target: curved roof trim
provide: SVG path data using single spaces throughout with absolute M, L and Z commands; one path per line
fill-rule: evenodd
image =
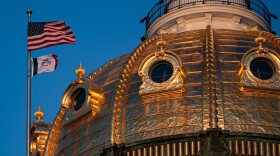
M 66 112 L 66 110 L 67 108 L 63 106 L 62 105 L 52 125 L 51 130 L 48 136 L 46 143 L 45 151 L 43 155 L 46 156 L 50 156 L 55 155 L 54 150 L 56 149 L 57 145 L 56 143 L 59 138 L 60 132 L 61 134 L 60 128 L 64 119 Z

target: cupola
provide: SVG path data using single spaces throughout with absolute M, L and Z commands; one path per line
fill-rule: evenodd
M 194 30 L 205 29 L 207 25 L 211 25 L 213 29 L 226 29 L 242 31 L 245 30 L 258 30 L 271 31 L 271 18 L 273 16 L 265 5 L 261 0 L 168 0 L 166 1 L 160 0 L 149 12 L 147 16 L 144 18 L 146 21 L 146 39 L 158 34 L 171 33 L 177 33 Z

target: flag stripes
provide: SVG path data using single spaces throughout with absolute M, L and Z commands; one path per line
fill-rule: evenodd
M 39 49 L 51 46 L 62 44 L 68 44 L 75 43 L 76 39 L 70 27 L 63 21 L 57 21 L 55 22 L 29 22 L 28 27 L 28 51 L 36 50 Z

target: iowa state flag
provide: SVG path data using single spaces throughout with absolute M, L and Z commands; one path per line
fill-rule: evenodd
M 34 76 L 41 73 L 46 72 L 52 72 L 56 69 L 58 61 L 57 60 L 57 55 L 52 54 L 48 54 L 50 55 L 47 55 L 35 58 L 32 59 L 33 63 L 32 74 L 32 76 Z

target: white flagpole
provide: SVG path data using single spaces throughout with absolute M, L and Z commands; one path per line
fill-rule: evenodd
M 31 146 L 30 141 L 30 136 L 31 120 L 31 114 L 30 116 L 31 108 L 31 51 L 28 51 L 28 70 L 27 77 L 28 75 L 27 82 L 27 139 L 26 137 L 27 142 L 26 146 L 27 156 L 30 156 L 30 144 Z M 31 16 L 32 12 L 31 10 L 27 10 L 26 12 L 28 15 L 28 23 L 31 22 Z

